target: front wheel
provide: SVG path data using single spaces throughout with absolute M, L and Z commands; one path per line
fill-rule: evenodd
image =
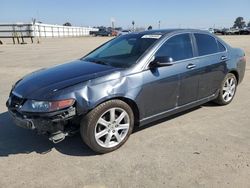
M 91 111 L 82 119 L 81 124 L 80 132 L 83 139 L 86 144 L 93 150 L 99 153 L 105 153 L 113 151 L 117 149 L 125 143 L 130 135 L 133 129 L 134 123 L 134 115 L 132 110 L 128 104 L 120 100 L 111 100 L 101 104 Z
M 233 99 L 235 95 L 237 87 L 237 80 L 234 74 L 230 73 L 228 73 L 222 83 L 220 91 L 218 97 L 214 102 L 215 102 L 220 105 L 226 105 L 230 103 Z

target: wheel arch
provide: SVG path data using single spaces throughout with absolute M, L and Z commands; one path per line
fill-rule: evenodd
M 235 74 L 234 75 L 236 78 L 238 84 L 239 82 L 239 74 L 237 70 L 232 70 L 227 73 Z
M 140 121 L 140 114 L 138 106 L 135 101 L 127 97 L 121 96 L 115 96 L 111 97 L 107 99 L 100 101 L 97 103 L 90 109 L 88 110 L 91 110 L 95 108 L 99 105 L 105 102 L 112 100 L 120 100 L 124 102 L 129 105 L 133 112 L 134 116 L 135 127 L 136 126 L 138 126 Z

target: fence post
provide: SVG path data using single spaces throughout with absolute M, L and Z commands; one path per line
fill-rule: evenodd
M 43 26 L 43 31 L 45 39 L 46 37 L 45 26 Z
M 15 44 L 15 38 L 13 37 L 12 36 L 13 44 Z
M 40 29 L 41 29 L 39 24 L 38 26 L 39 38 L 41 38 L 41 33 Z

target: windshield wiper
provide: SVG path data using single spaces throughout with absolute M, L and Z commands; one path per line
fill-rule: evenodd
M 106 65 L 110 65 L 108 63 L 103 61 L 99 59 L 89 58 L 87 58 L 86 61 L 92 62 L 97 64 Z
M 95 63 L 105 65 L 109 65 L 109 64 L 105 62 L 100 60 L 97 60 L 93 62 Z

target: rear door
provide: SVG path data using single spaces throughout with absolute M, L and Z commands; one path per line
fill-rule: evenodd
M 216 93 L 216 92 L 220 87 L 221 83 L 224 78 L 226 70 L 226 63 L 228 58 L 226 48 L 214 37 L 210 35 L 201 33 L 194 33 L 194 41 L 196 41 L 197 65 L 200 70 L 201 75 L 200 73 L 198 92 L 198 99 L 202 99 L 210 96 Z

